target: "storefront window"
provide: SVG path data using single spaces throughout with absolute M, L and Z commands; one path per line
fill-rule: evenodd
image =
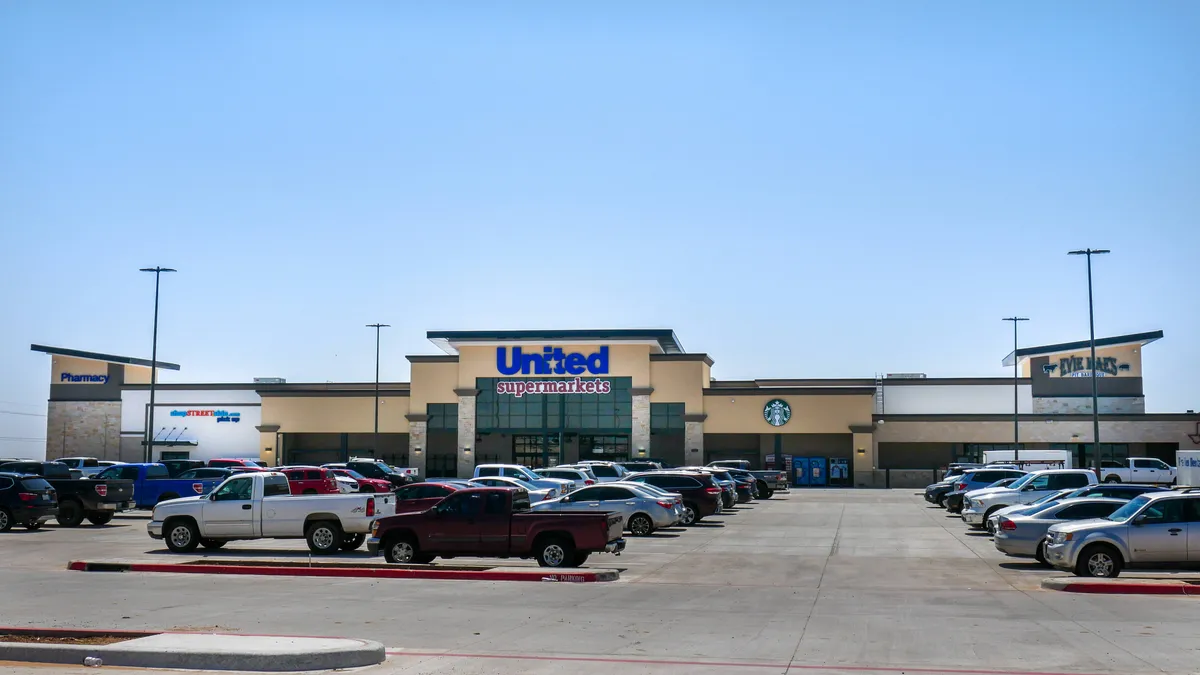
M 433 431 L 453 431 L 457 429 L 458 408 L 458 404 L 427 404 L 426 408 L 429 418 L 427 425 L 428 430 Z
M 682 403 L 652 403 L 650 407 L 652 431 L 682 431 L 685 425 L 683 417 L 686 405 Z
M 956 461 L 963 462 L 978 463 L 982 463 L 983 459 L 983 453 L 986 451 L 1012 451 L 1015 445 L 1011 444 L 964 444 L 962 454 Z M 1016 445 L 1017 450 L 1026 450 L 1025 444 L 1021 443 Z
M 593 431 L 627 432 L 632 426 L 632 377 L 604 378 L 610 385 L 610 392 L 603 394 L 525 394 L 519 397 L 509 393 L 497 394 L 497 382 L 514 381 L 509 378 L 477 378 L 477 387 L 480 391 L 476 399 L 476 427 L 479 432 L 538 430 Z M 564 380 L 570 378 L 538 378 L 538 381 Z

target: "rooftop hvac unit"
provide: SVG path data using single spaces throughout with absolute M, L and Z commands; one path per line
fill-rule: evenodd
M 286 382 L 285 378 L 271 377 L 257 377 L 253 378 L 253 384 L 285 384 Z
M 926 379 L 927 375 L 924 373 L 889 373 L 885 375 L 887 379 Z

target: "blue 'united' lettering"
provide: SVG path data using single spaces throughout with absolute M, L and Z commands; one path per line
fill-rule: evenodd
M 581 375 L 588 373 L 595 375 L 609 374 L 609 346 L 601 346 L 598 351 L 586 356 L 582 353 L 566 352 L 560 347 L 544 347 L 541 352 L 525 353 L 519 345 L 510 349 L 506 347 L 498 347 L 496 353 L 497 370 L 503 375 L 529 374 L 546 375 Z

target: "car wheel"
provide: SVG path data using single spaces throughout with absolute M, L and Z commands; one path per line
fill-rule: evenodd
M 995 536 L 996 532 L 994 522 L 989 518 L 985 524 L 985 528 L 990 535 Z
M 224 540 L 209 539 L 205 538 L 200 540 L 200 544 L 206 549 L 211 550 L 218 550 L 225 546 L 227 542 Z
M 40 529 L 42 526 L 42 522 L 38 521 L 31 521 L 23 525 L 27 530 L 34 531 Z
M 680 520 L 680 524 L 686 526 L 690 526 L 697 522 L 696 511 L 692 505 L 685 503 L 683 506 L 682 516 Z
M 0 532 L 5 532 L 10 530 L 13 525 L 13 520 L 10 512 L 6 508 L 0 507 Z
M 1123 561 L 1119 553 L 1111 546 L 1100 544 L 1095 544 L 1084 549 L 1079 556 L 1074 572 L 1077 577 L 1116 578 L 1119 574 L 1123 566 Z
M 1039 543 L 1035 552 L 1035 556 L 1036 561 L 1043 565 L 1048 567 L 1049 565 L 1046 560 L 1045 555 L 1045 541 Z
M 96 513 L 88 514 L 86 517 L 88 521 L 97 526 L 101 526 L 107 524 L 113 519 L 114 515 L 113 513 L 103 512 L 101 513 Z
M 411 537 L 402 535 L 389 538 L 384 547 L 384 556 L 387 563 L 400 564 L 415 563 L 419 554 L 416 542 Z
M 575 557 L 574 547 L 568 540 L 559 538 L 548 538 L 537 545 L 535 555 L 538 564 L 543 567 L 570 567 L 574 563 Z
M 338 549 L 342 539 L 342 533 L 337 523 L 332 521 L 318 521 L 309 526 L 306 533 L 306 540 L 310 549 L 314 554 L 325 555 L 335 553 Z
M 189 553 L 195 550 L 200 542 L 199 530 L 191 520 L 181 519 L 168 522 L 164 528 L 164 538 L 169 550 L 176 553 Z
M 343 539 L 340 545 L 341 551 L 353 551 L 359 549 L 366 539 L 366 534 L 343 535 Z
M 650 535 L 653 531 L 653 523 L 648 516 L 641 514 L 635 514 L 629 521 L 628 527 L 632 535 L 641 537 Z
M 371 485 L 367 484 L 363 484 L 359 483 L 359 493 L 373 493 L 377 490 Z
M 937 498 L 937 505 L 942 508 L 947 508 L 946 499 L 945 495 L 942 495 Z
M 764 495 L 762 499 L 769 499 L 773 497 L 774 491 L 769 488 L 768 488 L 765 493 L 761 493 Z
M 589 557 L 590 553 L 588 552 L 577 552 L 574 557 L 573 562 L 573 567 L 578 567 L 582 565 L 586 562 Z
M 1120 477 L 1115 475 L 1110 475 L 1104 479 L 1104 483 L 1118 483 L 1122 482 Z
M 72 500 L 60 502 L 56 520 L 60 526 L 67 527 L 77 527 L 82 521 L 84 517 L 83 511 L 80 504 Z

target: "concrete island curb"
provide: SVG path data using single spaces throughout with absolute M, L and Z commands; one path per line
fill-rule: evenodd
M 1200 586 L 1183 581 L 1157 580 L 1130 580 L 1124 581 L 1062 577 L 1042 579 L 1041 585 L 1042 589 L 1085 594 L 1127 594 L 1200 596 Z
M 385 647 L 377 642 L 359 639 L 183 633 L 129 633 L 131 640 L 107 645 L 84 645 L 0 642 L 0 661 L 82 665 L 87 657 L 98 657 L 104 666 L 200 670 L 221 670 L 267 672 L 289 672 L 343 669 L 377 665 L 386 659 Z M 4 629 L 8 632 L 30 635 L 87 636 L 125 635 L 123 631 L 60 631 L 40 629 Z
M 123 563 L 106 562 L 72 561 L 68 565 L 69 571 L 98 572 L 123 572 L 277 576 L 393 579 L 424 579 L 474 581 L 522 581 L 581 583 L 617 581 L 620 577 L 617 570 L 588 570 L 574 569 L 568 572 L 537 569 L 444 570 L 430 569 L 364 567 L 309 567 L 254 565 L 208 564 Z

